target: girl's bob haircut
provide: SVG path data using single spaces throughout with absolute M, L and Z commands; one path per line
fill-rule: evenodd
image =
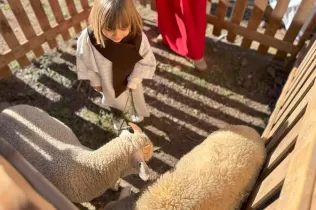
M 118 29 L 124 29 L 130 26 L 131 28 L 130 35 L 134 36 L 137 34 L 142 32 L 143 25 L 141 16 L 140 16 L 135 7 L 133 0 L 95 0 L 89 16 L 89 20 L 90 28 L 94 33 L 97 43 L 105 47 L 106 37 L 102 34 L 102 29 L 105 29 L 111 31 Z

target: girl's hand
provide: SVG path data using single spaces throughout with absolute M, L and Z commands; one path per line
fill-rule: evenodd
M 135 90 L 136 89 L 130 88 L 128 88 L 128 90 L 134 92 Z
M 100 86 L 95 86 L 93 87 L 97 92 L 102 93 L 102 87 Z

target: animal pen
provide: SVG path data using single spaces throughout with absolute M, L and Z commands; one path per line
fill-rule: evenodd
M 316 15 L 314 15 L 304 33 L 297 42 L 296 38 L 316 0 L 303 0 L 289 28 L 282 39 L 276 38 L 275 35 L 282 23 L 282 18 L 289 4 L 289 0 L 280 0 L 268 18 L 268 22 L 265 31 L 261 32 L 257 30 L 268 6 L 268 0 L 255 0 L 251 9 L 251 14 L 246 26 L 241 24 L 244 13 L 248 5 L 248 0 L 237 0 L 232 11 L 231 19 L 227 19 L 226 14 L 228 10 L 228 0 L 218 0 L 214 15 L 207 14 L 207 22 L 213 26 L 212 35 L 219 36 L 226 29 L 228 42 L 234 42 L 237 35 L 243 37 L 239 47 L 250 48 L 253 43 L 257 43 L 257 51 L 262 54 L 268 53 L 268 48 L 274 48 L 276 52 L 272 59 L 284 62 L 283 70 L 289 72 L 288 78 L 279 97 L 273 112 L 269 118 L 269 121 L 261 137 L 265 140 L 268 153 L 268 158 L 255 187 L 249 196 L 243 209 L 301 210 L 316 209 L 316 86 L 315 82 L 316 74 L 316 34 L 310 39 L 316 24 Z M 68 30 L 72 27 L 77 35 L 82 29 L 81 23 L 87 20 L 91 5 L 87 0 L 80 0 L 81 7 L 79 11 L 73 0 L 65 0 L 70 17 L 65 18 L 57 0 L 47 0 L 57 24 L 51 25 L 40 0 L 29 0 L 41 28 L 42 33 L 36 33 L 26 13 L 20 0 L 7 0 L 10 7 L 26 39 L 23 43 L 20 43 L 2 10 L 0 10 L 0 32 L 3 39 L 9 48 L 0 57 L 0 78 L 4 79 L 11 76 L 10 63 L 16 60 L 21 68 L 32 64 L 26 54 L 32 51 L 37 58 L 45 54 L 41 44 L 47 43 L 50 49 L 55 49 L 58 45 L 56 38 L 60 33 L 64 41 L 70 40 L 72 37 Z M 57 203 L 34 184 L 36 180 L 27 177 L 28 181 L 51 203 Z M 23 174 L 24 167 L 12 160 L 13 156 L 2 154 L 6 159 Z M 139 0 L 140 4 L 155 11 L 155 1 Z

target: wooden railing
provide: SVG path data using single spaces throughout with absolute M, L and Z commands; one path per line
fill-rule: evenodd
M 56 25 L 51 25 L 47 15 L 44 10 L 43 5 L 40 0 L 28 0 L 34 12 L 42 31 L 41 33 L 36 34 L 33 26 L 26 13 L 20 0 L 7 0 L 8 4 L 14 15 L 26 39 L 23 43 L 20 43 L 3 12 L 0 8 L 0 33 L 10 49 L 2 54 L 0 57 L 0 79 L 12 74 L 8 65 L 11 62 L 16 60 L 22 68 L 23 67 L 30 64 L 29 60 L 26 56 L 27 52 L 33 51 L 36 57 L 43 55 L 44 51 L 41 45 L 47 42 L 51 50 L 57 46 L 56 36 L 61 34 L 64 40 L 68 40 L 72 37 L 69 32 L 69 28 L 74 27 L 76 33 L 79 33 L 82 29 L 80 23 L 86 19 L 89 15 L 90 7 L 87 0 L 81 0 L 81 5 L 84 10 L 78 11 L 76 9 L 74 0 L 65 0 L 70 17 L 66 19 L 63 14 L 60 6 L 58 0 L 48 0 L 50 6 L 54 17 L 56 21 Z
M 298 53 L 311 33 L 316 24 L 316 14 L 312 19 L 306 29 L 304 34 L 300 39 L 298 45 L 294 45 L 295 39 L 299 32 L 312 9 L 315 2 L 315 0 L 303 0 L 290 26 L 282 40 L 275 37 L 276 34 L 282 23 L 282 19 L 288 7 L 290 0 L 279 0 L 274 10 L 273 9 L 268 19 L 266 30 L 262 33 L 257 31 L 268 5 L 268 0 L 255 0 L 252 8 L 250 17 L 246 26 L 240 25 L 244 15 L 244 13 L 249 4 L 247 0 L 236 0 L 231 17 L 227 17 L 229 0 L 208 0 L 208 3 L 216 5 L 216 14 L 214 15 L 207 14 L 207 23 L 214 25 L 213 34 L 217 36 L 221 35 L 222 30 L 227 30 L 227 40 L 230 42 L 234 42 L 237 34 L 243 37 L 243 39 L 239 46 L 249 49 L 253 41 L 259 42 L 259 46 L 256 50 L 265 55 L 270 47 L 277 49 L 275 59 L 284 61 L 288 53 L 290 54 L 290 58 L 287 62 L 288 67 L 295 62 L 296 57 Z M 145 6 L 147 2 L 150 2 L 152 9 L 155 10 L 155 0 L 145 1 L 147 0 L 140 0 L 140 3 Z
M 270 117 L 269 122 L 262 136 L 266 141 L 266 146 L 268 153 L 268 159 L 258 180 L 255 188 L 252 192 L 247 203 L 247 210 L 253 209 L 298 210 L 308 210 L 315 209 L 316 201 L 315 193 L 316 193 L 315 183 L 316 179 L 316 85 L 315 81 L 316 77 L 316 36 L 315 34 L 306 50 L 302 50 L 277 102 L 275 109 Z
M 316 14 L 312 19 L 304 34 L 300 39 L 298 44 L 294 44 L 295 39 L 304 23 L 316 0 L 303 0 L 296 14 L 290 27 L 287 31 L 282 40 L 274 37 L 282 22 L 282 18 L 288 6 L 290 0 L 286 0 L 278 1 L 275 9 L 271 12 L 266 29 L 263 33 L 257 30 L 268 4 L 268 0 L 255 0 L 247 26 L 241 26 L 241 22 L 245 11 L 248 6 L 247 0 L 236 0 L 230 19 L 225 18 L 228 8 L 229 0 L 213 0 L 213 2 L 217 2 L 216 15 L 207 14 L 207 21 L 214 26 L 213 31 L 214 35 L 219 36 L 223 30 L 227 30 L 227 40 L 231 42 L 235 41 L 237 35 L 244 37 L 239 46 L 249 48 L 253 41 L 261 43 L 257 49 L 261 53 L 267 53 L 270 46 L 278 50 L 274 58 L 280 60 L 284 60 L 287 54 L 291 56 L 286 65 L 291 66 L 295 61 L 298 53 L 303 46 L 316 24 Z M 57 0 L 46 0 L 48 1 L 56 21 L 56 25 L 51 25 L 40 0 L 29 0 L 32 8 L 36 16 L 42 31 L 41 33 L 35 33 L 34 29 L 24 9 L 20 0 L 7 0 L 8 3 L 26 39 L 23 43 L 20 42 L 10 26 L 9 22 L 0 9 L 0 33 L 10 49 L 0 55 L 0 79 L 11 74 L 8 64 L 13 61 L 18 61 L 19 65 L 23 67 L 31 63 L 25 54 L 33 50 L 36 57 L 41 56 L 44 52 L 41 45 L 47 42 L 51 49 L 57 47 L 56 36 L 61 34 L 64 40 L 68 40 L 71 38 L 68 29 L 74 27 L 76 34 L 82 30 L 80 23 L 86 19 L 89 15 L 90 7 L 87 0 L 80 1 L 83 10 L 77 12 L 74 0 L 65 0 L 70 17 L 65 19 L 60 6 Z M 149 4 L 152 10 L 156 10 L 155 0 L 139 0 L 140 4 L 144 5 Z M 212 4 L 211 0 L 207 1 Z

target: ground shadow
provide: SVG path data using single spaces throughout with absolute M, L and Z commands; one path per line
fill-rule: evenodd
M 205 55 L 209 68 L 207 72 L 197 72 L 189 61 L 174 54 L 164 45 L 155 43 L 154 39 L 158 34 L 157 28 L 151 24 L 145 24 L 148 29 L 146 32 L 153 48 L 158 63 L 156 73 L 153 79 L 144 81 L 145 97 L 151 113 L 150 117 L 140 125 L 153 142 L 156 148 L 153 159 L 149 162 L 149 166 L 157 173 L 161 174 L 170 169 L 175 162 L 206 138 L 208 134 L 228 124 L 243 124 L 255 128 L 258 132 L 262 132 L 276 100 L 282 87 L 285 77 L 271 75 L 267 70 L 269 59 L 254 52 L 224 43 L 214 43 L 211 39 L 207 39 Z M 90 88 L 88 83 L 83 83 L 79 88 L 75 68 L 76 59 L 75 54 L 76 44 L 74 39 L 62 46 L 35 61 L 32 66 L 22 70 L 16 70 L 13 77 L 0 83 L 0 102 L 5 101 L 11 104 L 29 104 L 41 108 L 70 127 L 85 146 L 95 149 L 109 141 L 116 135 L 103 125 L 108 124 L 99 111 L 107 113 L 106 109 L 102 109 L 99 104 L 100 96 Z M 136 175 L 124 179 L 136 187 L 141 188 L 145 185 Z M 106 200 L 102 196 L 93 203 L 98 206 L 105 204 Z M 276 85 L 276 78 L 280 80 Z

